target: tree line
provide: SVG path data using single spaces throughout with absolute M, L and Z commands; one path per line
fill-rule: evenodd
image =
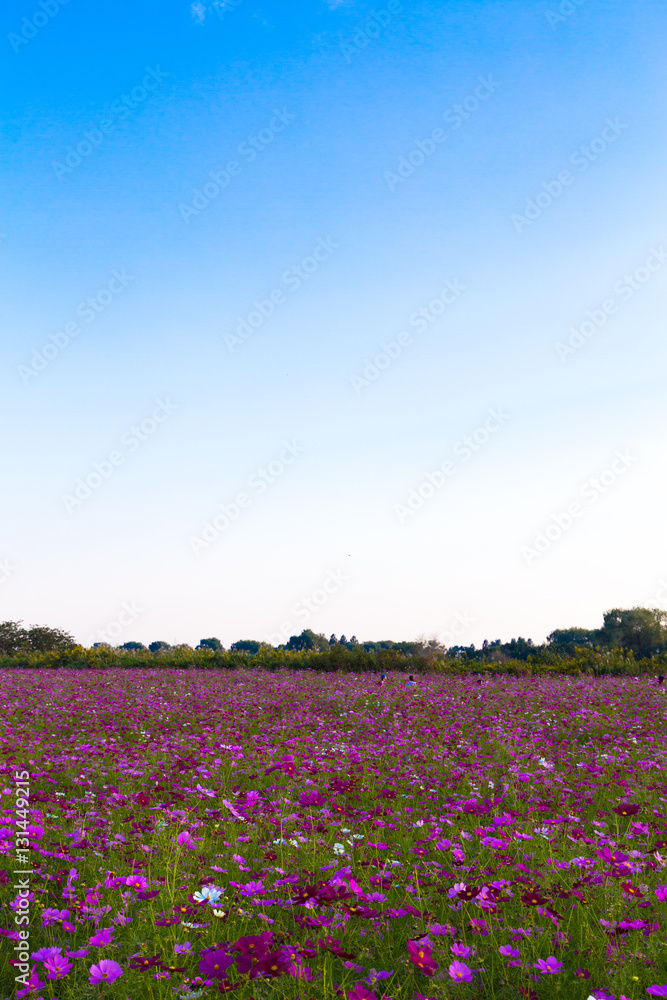
M 370 653 L 394 661 L 410 659 L 429 662 L 444 658 L 472 664 L 500 664 L 510 661 L 528 661 L 546 664 L 579 656 L 587 651 L 606 652 L 621 650 L 640 660 L 667 653 L 667 612 L 656 608 L 635 607 L 630 609 L 613 609 L 604 613 L 602 626 L 596 630 L 574 627 L 553 630 L 542 645 L 521 637 L 513 638 L 508 642 L 485 640 L 480 647 L 458 645 L 446 647 L 435 638 L 396 642 L 391 640 L 359 642 L 355 636 L 329 636 L 306 629 L 277 648 L 259 640 L 239 640 L 230 646 L 229 653 L 252 657 L 275 649 L 287 652 L 304 652 L 315 654 L 343 653 L 346 649 L 352 654 Z M 0 624 L 0 655 L 7 657 L 79 649 L 74 638 L 62 629 L 43 626 L 23 627 L 21 622 L 7 621 Z M 226 653 L 220 638 L 203 638 L 196 647 L 183 644 L 173 646 L 160 639 L 147 645 L 131 640 L 117 647 L 96 642 L 92 648 L 99 651 L 116 649 L 127 654 L 150 654 L 163 659 L 174 653 L 195 652 Z

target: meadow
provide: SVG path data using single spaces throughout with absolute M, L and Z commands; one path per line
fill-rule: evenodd
M 228 992 L 240 1000 L 343 998 L 347 1000 L 428 1000 L 434 998 L 624 1000 L 667 995 L 667 696 L 650 676 L 419 676 L 416 691 L 405 690 L 405 674 L 392 672 L 380 688 L 377 675 L 296 670 L 110 669 L 0 669 L 0 838 L 1 948 L 0 996 L 64 1000 L 213 997 Z

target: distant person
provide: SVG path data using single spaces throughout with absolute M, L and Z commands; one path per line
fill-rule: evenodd
M 383 687 L 386 679 L 386 673 L 383 672 L 380 677 L 378 684 L 378 687 Z
M 406 690 L 415 690 L 417 686 L 413 675 L 411 674 L 408 679 L 405 685 Z
M 477 678 L 476 684 L 481 685 L 482 681 L 482 679 L 481 678 Z
M 664 681 L 664 675 L 660 674 L 661 675 L 658 675 L 657 681 L 659 685 L 662 685 Z

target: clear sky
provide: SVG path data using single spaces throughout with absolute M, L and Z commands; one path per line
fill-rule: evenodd
M 136 0 L 102 4 L 73 0 L 7 0 L 0 13 L 3 125 L 0 197 L 2 473 L 0 548 L 0 618 L 63 627 L 85 644 L 101 639 L 196 643 L 206 636 L 283 640 L 303 628 L 372 640 L 437 635 L 449 645 L 522 635 L 540 641 L 555 627 L 600 625 L 604 610 L 641 604 L 667 608 L 665 383 L 667 255 L 665 3 L 572 0 L 328 2 Z

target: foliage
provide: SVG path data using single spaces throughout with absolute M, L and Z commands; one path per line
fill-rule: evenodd
M 32 626 L 28 629 L 21 628 L 21 622 L 6 621 L 0 624 L 0 654 L 9 655 L 24 651 L 43 652 L 66 649 L 75 645 L 74 637 L 60 629 L 43 626 Z

